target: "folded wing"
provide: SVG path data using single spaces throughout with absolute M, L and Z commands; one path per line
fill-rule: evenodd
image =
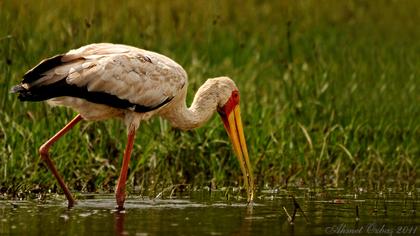
M 103 43 L 104 44 L 93 44 L 44 60 L 24 75 L 22 83 L 12 88 L 12 92 L 18 92 L 20 100 L 35 101 L 40 101 L 63 96 L 82 98 L 94 103 L 103 104 L 118 108 L 127 109 L 139 112 L 146 112 L 162 106 L 169 102 L 180 92 L 187 82 L 187 77 L 183 68 L 170 59 L 162 55 L 129 46 Z

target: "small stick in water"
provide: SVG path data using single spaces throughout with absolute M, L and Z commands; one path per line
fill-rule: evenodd
M 292 218 L 285 207 L 283 205 L 283 209 L 288 217 L 288 220 L 290 224 L 293 224 L 292 219 Z
M 294 211 L 292 220 L 294 220 L 296 212 L 298 211 L 296 210 L 300 210 L 305 219 L 306 222 L 309 223 L 309 221 L 305 214 L 303 210 L 298 203 L 293 195 L 291 195 L 294 205 Z
M 383 212 L 384 210 L 384 215 L 387 216 L 387 203 L 385 198 L 384 200 L 384 208 Z
M 300 210 L 300 211 L 304 217 L 306 222 L 309 223 L 309 221 L 304 212 L 297 201 L 293 195 L 290 195 L 292 199 L 294 207 L 292 216 L 290 216 L 290 215 L 285 207 L 283 205 L 283 209 L 288 217 L 288 220 L 290 224 L 294 224 L 295 217 L 298 210 Z
M 358 222 L 360 220 L 359 213 L 359 207 L 360 206 L 356 205 L 356 221 Z

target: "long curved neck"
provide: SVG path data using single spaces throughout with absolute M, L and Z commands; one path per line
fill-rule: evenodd
M 167 112 L 161 115 L 170 122 L 172 126 L 180 129 L 187 130 L 193 129 L 199 127 L 209 120 L 216 111 L 218 104 L 218 96 L 217 86 L 212 86 L 213 83 L 209 82 L 211 80 L 207 80 L 198 90 L 190 107 L 187 107 L 185 100 L 186 96 L 186 88 L 182 95 L 174 103 Z

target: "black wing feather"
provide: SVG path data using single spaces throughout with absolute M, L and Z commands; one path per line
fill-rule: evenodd
M 22 101 L 42 101 L 57 97 L 62 97 L 64 96 L 81 98 L 93 103 L 108 105 L 115 108 L 126 109 L 137 112 L 142 113 L 148 112 L 157 109 L 170 102 L 174 97 L 167 97 L 162 103 L 152 106 L 146 106 L 139 104 L 132 103 L 126 99 L 122 99 L 115 95 L 104 92 L 93 91 L 89 91 L 85 85 L 80 87 L 74 84 L 68 84 L 65 78 L 51 84 L 35 86 L 25 86 L 25 84 L 30 84 L 43 77 L 46 72 L 68 62 L 62 62 L 64 55 L 60 54 L 42 61 L 36 66 L 27 72 L 23 77 L 21 84 L 14 86 L 10 91 L 10 92 L 19 94 L 18 98 Z
M 50 58 L 43 60 L 36 66 L 30 70 L 23 76 L 23 80 L 22 83 L 31 83 L 42 77 L 43 73 L 44 73 L 51 69 L 63 64 L 62 59 L 63 55 L 61 54 Z
M 161 103 L 157 105 L 153 106 L 146 106 L 139 104 L 134 104 L 127 100 L 119 98 L 118 96 L 114 95 L 104 92 L 88 91 L 87 86 L 80 87 L 72 84 L 68 84 L 65 79 L 63 79 L 48 85 L 43 86 L 35 87 L 28 89 L 25 88 L 21 85 L 17 85 L 12 88 L 10 92 L 14 92 L 19 93 L 18 99 L 22 101 L 42 101 L 57 97 L 62 97 L 64 96 L 81 98 L 93 103 L 102 104 L 110 106 L 115 108 L 126 109 L 137 112 L 142 113 L 148 112 L 157 109 L 170 102 L 174 97 L 168 97 Z

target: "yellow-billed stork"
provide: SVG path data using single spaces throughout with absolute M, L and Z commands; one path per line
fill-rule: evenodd
M 249 203 L 253 198 L 254 182 L 240 115 L 238 88 L 229 77 L 220 77 L 209 79 L 199 88 L 190 107 L 186 106 L 185 100 L 187 92 L 187 75 L 184 69 L 174 61 L 164 55 L 130 46 L 117 44 L 100 43 L 87 45 L 44 60 L 25 74 L 21 83 L 12 88 L 11 92 L 19 94 L 18 98 L 22 101 L 46 101 L 50 104 L 68 106 L 80 113 L 62 129 L 40 147 L 39 153 L 59 183 L 67 198 L 69 207 L 73 206 L 75 201 L 49 156 L 48 151 L 52 144 L 82 120 L 101 120 L 115 117 L 122 118 L 128 129 L 128 139 L 121 170 L 116 189 L 116 201 L 119 209 L 123 209 L 125 198 L 125 188 L 129 163 L 135 135 L 141 121 L 158 115 L 169 121 L 172 126 L 185 130 L 193 129 L 202 125 L 217 111 L 221 117 L 228 135 L 231 140 L 243 174 Z

